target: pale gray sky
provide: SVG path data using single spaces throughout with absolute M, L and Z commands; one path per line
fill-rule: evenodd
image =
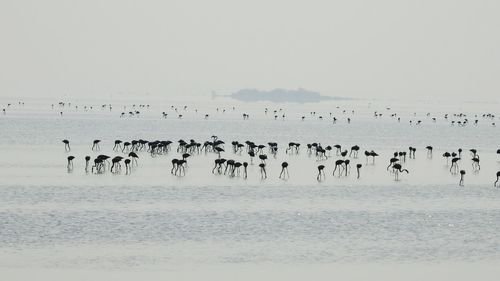
M 248 87 L 264 89 L 301 87 L 330 95 L 358 97 L 395 97 L 408 98 L 420 95 L 424 97 L 498 99 L 500 90 L 500 1 L 405 0 L 293 1 L 259 0 L 245 1 L 227 0 L 193 1 L 59 0 L 0 0 L 0 97 L 15 96 L 96 96 L 119 92 L 148 93 L 169 97 L 173 95 L 210 95 L 211 89 L 224 94 Z

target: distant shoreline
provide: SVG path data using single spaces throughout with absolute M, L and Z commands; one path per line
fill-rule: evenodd
M 254 89 L 243 89 L 229 95 L 228 96 L 239 101 L 250 102 L 267 101 L 280 103 L 283 102 L 304 103 L 313 102 L 317 102 L 333 100 L 353 100 L 352 98 L 344 97 L 334 97 L 321 95 L 320 93 L 300 88 L 296 90 L 274 89 L 269 91 L 265 91 Z

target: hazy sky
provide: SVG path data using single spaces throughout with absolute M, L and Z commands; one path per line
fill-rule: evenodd
M 409 1 L 401 0 L 291 1 L 259 0 L 243 1 L 229 0 L 191 1 L 59 0 L 0 0 L 0 97 L 15 96 L 99 96 L 120 93 L 148 93 L 169 97 L 173 95 L 210 95 L 211 90 L 228 93 L 247 87 L 263 89 L 301 87 L 330 95 L 358 97 L 423 97 L 499 99 L 500 93 L 500 1 L 420 0 Z

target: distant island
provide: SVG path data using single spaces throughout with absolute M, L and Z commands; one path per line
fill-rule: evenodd
M 296 90 L 278 89 L 274 89 L 269 91 L 265 91 L 254 89 L 243 89 L 229 95 L 231 97 L 238 100 L 242 101 L 251 102 L 260 101 L 283 102 L 294 102 L 298 103 L 317 102 L 329 100 L 346 100 L 350 98 L 324 96 L 317 92 L 305 90 L 305 89 L 300 88 Z

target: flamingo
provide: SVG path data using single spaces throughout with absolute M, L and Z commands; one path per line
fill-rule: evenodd
M 428 158 L 432 158 L 433 147 L 432 146 L 428 146 L 426 147 L 427 151 L 427 154 Z
M 91 158 L 90 156 L 86 156 L 85 159 L 86 163 L 85 168 L 85 172 L 88 172 L 89 164 L 89 162 Z
M 244 176 L 245 180 L 247 177 L 247 171 L 248 163 L 247 162 L 243 162 L 244 172 Z
M 65 145 L 65 151 L 69 151 L 71 150 L 69 141 L 66 139 L 65 139 L 62 141 Z
M 464 175 L 466 174 L 465 170 L 460 170 L 460 177 L 459 186 L 463 186 L 464 180 Z
M 67 159 L 67 166 L 68 170 L 73 169 L 73 159 L 76 157 L 72 156 L 68 156 Z
M 398 181 L 399 179 L 399 173 L 406 172 L 408 175 L 409 171 L 406 169 L 402 169 L 402 168 L 401 164 L 397 163 L 396 162 L 393 166 L 393 168 L 395 171 L 395 180 Z
M 335 166 L 332 174 L 335 175 L 335 170 L 336 172 L 337 167 L 339 167 L 339 176 L 340 176 L 342 172 L 341 173 L 340 169 L 344 163 L 346 161 L 342 160 L 338 160 L 335 162 Z
M 324 165 L 320 165 L 316 168 L 318 169 L 318 173 L 317 180 L 320 181 L 323 175 L 323 179 L 325 176 L 324 171 L 323 171 L 325 167 Z
M 97 140 L 97 139 L 93 141 L 93 142 L 92 150 L 99 151 L 100 149 L 100 145 L 99 147 L 100 140 Z
M 127 156 L 132 158 L 131 164 L 135 163 L 137 167 L 138 163 L 138 160 L 136 160 L 140 157 L 134 152 L 130 152 Z
M 281 179 L 283 175 L 283 179 L 288 176 L 289 179 L 288 167 L 288 163 L 286 162 L 282 162 L 281 167 L 282 165 L 282 169 L 280 174 L 279 177 Z
M 447 161 L 447 166 L 449 162 L 449 157 L 451 157 L 451 154 L 449 152 L 445 152 L 443 155 L 443 157 L 445 157 Z
M 452 168 L 455 172 L 458 170 L 458 161 L 462 159 L 459 157 L 455 157 L 453 158 L 452 159 L 452 163 L 450 168 L 450 172 L 454 173 L 452 172 Z
M 127 175 L 130 174 L 131 170 L 130 163 L 131 165 L 131 160 L 129 159 L 125 159 L 124 161 L 126 169 L 126 173 Z
M 261 178 L 267 178 L 267 174 L 265 169 L 266 165 L 265 163 L 260 163 L 259 165 L 261 174 Z
M 472 164 L 473 169 L 476 169 L 477 167 L 477 170 L 480 170 L 480 160 L 478 155 L 475 156 L 475 157 L 471 159 L 473 161 Z

